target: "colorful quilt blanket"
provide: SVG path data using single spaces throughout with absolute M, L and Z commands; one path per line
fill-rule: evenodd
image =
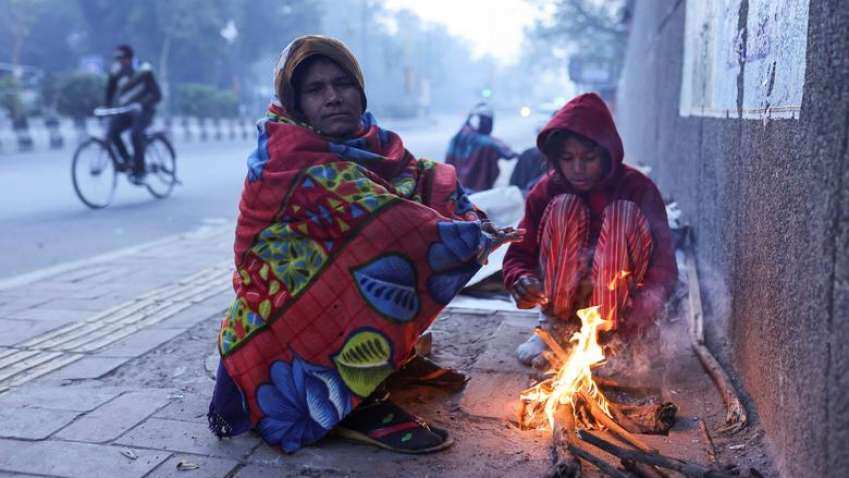
M 237 298 L 221 323 L 218 345 L 226 374 L 238 390 L 251 423 L 268 443 L 291 452 L 324 436 L 409 357 L 417 338 L 480 267 L 477 258 L 482 249 L 492 246 L 488 235 L 481 231 L 481 213 L 474 208 L 458 183 L 453 167 L 413 158 L 396 134 L 378 127 L 368 113 L 364 115 L 362 133 L 351 141 L 336 144 L 283 116 L 273 105 L 267 118 L 259 123 L 259 146 L 249 159 L 236 234 L 234 287 Z

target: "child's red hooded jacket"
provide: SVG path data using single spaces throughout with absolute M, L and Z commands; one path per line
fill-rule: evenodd
M 545 207 L 555 196 L 565 193 L 575 194 L 583 199 L 590 211 L 590 241 L 594 245 L 600 232 L 603 209 L 614 200 L 626 200 L 636 203 L 649 222 L 654 244 L 647 272 L 642 287 L 633 298 L 632 308 L 627 320 L 630 326 L 645 325 L 655 317 L 674 287 L 677 275 L 672 239 L 662 198 L 656 186 L 647 176 L 623 163 L 623 146 L 612 117 L 603 100 L 593 92 L 578 96 L 566 104 L 547 124 L 537 137 L 537 144 L 541 151 L 547 136 L 556 130 L 568 130 L 593 140 L 608 151 L 611 161 L 611 170 L 605 178 L 590 191 L 580 192 L 556 171 L 548 172 L 527 195 L 525 215 L 519 225 L 526 233 L 523 241 L 511 244 L 503 263 L 504 284 L 510 290 L 517 279 L 525 275 L 539 276 L 539 250 L 540 220 Z

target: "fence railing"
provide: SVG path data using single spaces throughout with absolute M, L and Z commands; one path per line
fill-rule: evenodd
M 15 152 L 42 151 L 53 149 L 73 149 L 80 142 L 92 135 L 103 137 L 107 124 L 106 119 L 88 118 L 81 123 L 68 118 L 49 120 L 42 118 L 29 118 L 27 129 L 14 128 L 9 118 L 1 118 L 0 123 L 0 154 L 6 154 Z M 225 118 L 165 117 L 158 114 L 149 129 L 166 131 L 171 139 L 177 142 L 202 142 L 247 141 L 256 139 L 255 121 L 245 118 Z

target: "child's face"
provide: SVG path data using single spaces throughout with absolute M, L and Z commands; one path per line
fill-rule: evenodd
M 568 138 L 564 143 L 556 158 L 557 167 L 562 174 L 572 185 L 576 189 L 580 191 L 588 191 L 594 188 L 603 178 L 605 172 L 604 155 L 600 147 L 589 147 L 572 138 Z

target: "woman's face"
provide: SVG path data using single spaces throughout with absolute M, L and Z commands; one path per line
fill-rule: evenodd
M 337 139 L 346 139 L 354 135 L 360 129 L 360 119 L 363 108 L 361 94 L 354 80 L 341 68 L 336 63 L 323 58 L 319 58 L 309 65 L 302 78 L 300 85 L 296 85 L 299 92 L 298 105 L 306 120 L 314 129 L 326 136 Z
M 604 154 L 600 147 L 594 146 L 587 146 L 574 138 L 569 137 L 564 143 L 554 159 L 558 169 L 574 188 L 580 191 L 588 191 L 594 188 L 603 178 L 605 174 Z

